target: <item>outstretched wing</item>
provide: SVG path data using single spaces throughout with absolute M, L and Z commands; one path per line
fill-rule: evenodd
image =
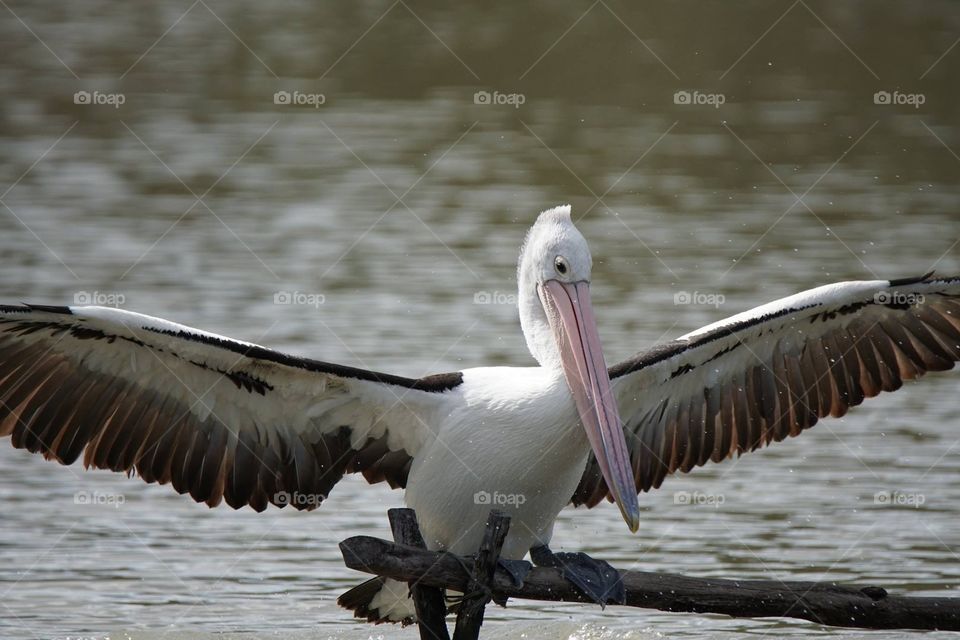
M 900 388 L 904 379 L 916 378 L 927 372 L 951 369 L 960 357 L 960 277 L 938 278 L 929 274 L 921 278 L 834 283 L 778 300 L 697 330 L 611 367 L 609 371 L 625 427 L 638 492 L 658 488 L 667 475 L 724 459 L 800 433 L 828 415 L 838 417 L 870 396 Z M 609 494 L 595 460 L 592 456 L 573 498 L 574 504 L 595 505 Z
M 171 483 L 175 489 L 211 506 L 224 501 L 235 509 L 248 504 L 260 512 L 269 503 L 312 510 L 324 499 L 344 473 L 360 471 L 371 482 L 386 480 L 392 486 L 404 486 L 413 456 L 433 435 L 428 425 L 462 377 L 455 373 L 412 379 L 301 358 L 136 313 L 100 307 L 0 306 L 0 436 L 11 436 L 12 444 L 69 465 L 83 453 L 84 465 L 139 474 L 146 482 Z

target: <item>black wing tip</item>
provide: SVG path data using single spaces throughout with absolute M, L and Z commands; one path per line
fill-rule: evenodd
M 43 305 L 29 304 L 25 303 L 25 306 L 31 310 L 63 315 L 74 315 L 71 308 L 69 306 L 59 305 Z
M 925 283 L 939 283 L 952 284 L 960 282 L 960 274 L 948 275 L 950 276 L 937 275 L 935 271 L 931 270 L 922 276 L 889 280 L 889 284 L 891 287 Z
M 905 286 L 933 281 L 934 279 L 935 271 L 931 270 L 921 276 L 917 277 L 915 276 L 889 280 L 888 282 L 890 287 Z
M 41 312 L 63 315 L 74 315 L 70 307 L 61 305 L 44 305 L 23 303 L 19 305 L 0 304 L 0 313 L 18 313 Z
M 933 284 L 954 285 L 960 283 L 960 274 L 946 275 L 939 275 L 932 270 L 919 277 L 912 277 L 888 280 L 889 287 L 894 287 L 907 286 L 919 284 Z
M 460 371 L 446 373 L 436 374 L 423 377 L 416 380 L 412 388 L 430 392 L 441 392 L 450 390 L 457 387 L 463 383 L 463 373 Z

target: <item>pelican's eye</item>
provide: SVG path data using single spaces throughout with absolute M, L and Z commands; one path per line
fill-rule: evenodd
M 568 274 L 570 269 L 568 264 L 566 260 L 563 256 L 557 256 L 555 259 L 555 268 L 558 274 L 562 276 Z

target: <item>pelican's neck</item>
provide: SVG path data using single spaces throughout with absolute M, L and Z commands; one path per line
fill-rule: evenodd
M 518 304 L 521 327 L 530 353 L 542 367 L 562 371 L 560 354 L 552 330 L 537 289 L 537 280 L 532 265 L 525 264 L 522 255 L 518 273 Z

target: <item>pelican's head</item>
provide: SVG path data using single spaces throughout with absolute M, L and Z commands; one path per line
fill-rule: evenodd
M 542 366 L 562 371 L 573 397 L 583 425 L 606 482 L 631 531 L 636 531 L 640 523 L 636 488 L 624 434 L 604 359 L 589 294 L 592 260 L 586 241 L 571 221 L 569 205 L 543 211 L 527 235 L 518 264 L 519 304 L 521 324 L 530 351 Z

